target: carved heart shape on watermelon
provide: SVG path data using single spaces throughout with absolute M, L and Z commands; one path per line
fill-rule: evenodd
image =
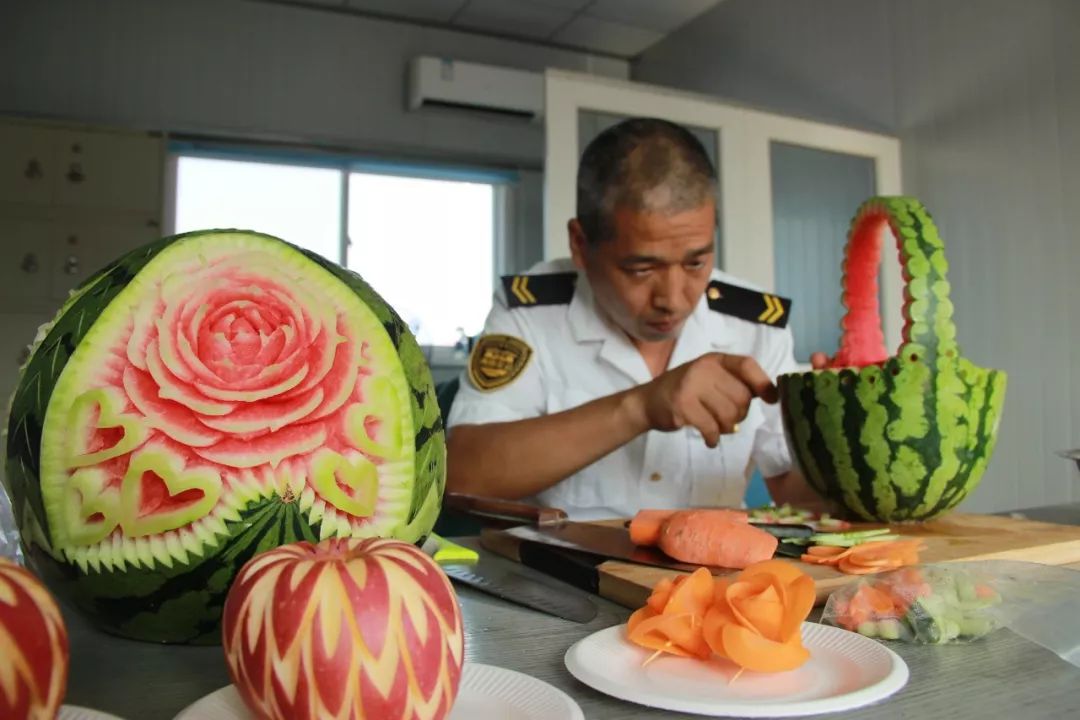
M 385 459 L 395 459 L 403 454 L 401 427 L 382 421 L 378 408 L 385 407 L 385 403 L 403 401 L 396 396 L 395 390 L 385 377 L 373 376 L 364 379 L 362 383 L 363 401 L 349 407 L 346 412 L 345 422 L 346 436 L 354 446 L 369 455 Z
M 99 388 L 84 393 L 75 399 L 70 412 L 71 452 L 68 462 L 68 468 L 88 467 L 125 454 L 139 447 L 147 438 L 148 430 L 143 419 L 121 413 L 116 409 L 124 404 L 111 391 Z
M 122 482 L 120 505 L 121 524 L 127 536 L 135 537 L 159 534 L 182 527 L 204 517 L 214 508 L 222 492 L 222 482 L 219 472 L 209 468 L 183 469 L 176 455 L 166 450 L 156 448 L 143 451 L 134 456 Z
M 338 510 L 357 517 L 369 517 L 374 513 L 378 494 L 379 479 L 376 466 L 362 455 L 351 460 L 333 451 L 324 449 L 317 453 L 311 463 L 311 477 L 314 488 L 324 500 Z
M 84 468 L 75 472 L 71 478 L 68 488 L 69 496 L 65 507 L 67 535 L 67 541 L 76 545 L 92 545 L 106 538 L 118 526 L 120 507 L 119 492 L 108 488 L 108 475 L 105 471 L 95 468 Z

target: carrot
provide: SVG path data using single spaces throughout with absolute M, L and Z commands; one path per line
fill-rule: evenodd
M 629 530 L 631 540 L 635 545 L 644 546 L 656 545 L 659 541 L 663 524 L 676 510 L 658 510 L 644 509 L 638 511 L 630 523 Z
M 770 559 L 775 552 L 778 542 L 774 536 L 747 523 L 733 520 L 731 511 L 717 510 L 689 510 L 677 512 L 667 519 L 662 528 L 659 543 L 661 550 L 672 558 L 687 563 L 741 569 L 754 563 Z
M 641 509 L 631 521 L 629 525 L 630 538 L 634 544 L 645 546 L 658 545 L 663 525 L 673 514 L 684 511 L 661 509 Z M 732 521 L 748 523 L 750 518 L 745 511 L 729 509 L 710 509 L 706 510 L 696 510 L 692 512 L 704 512 L 715 513 L 718 518 L 722 513 Z

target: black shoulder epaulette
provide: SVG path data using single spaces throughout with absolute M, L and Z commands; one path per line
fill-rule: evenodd
M 562 273 L 539 274 L 531 275 L 527 274 L 503 276 L 502 280 L 509 308 L 562 304 L 568 304 L 572 299 L 577 278 L 577 272 L 564 272 Z
M 714 311 L 749 321 L 780 328 L 786 327 L 790 312 L 791 300 L 774 295 L 760 292 L 722 282 L 714 279 L 708 285 L 706 293 L 709 308 Z

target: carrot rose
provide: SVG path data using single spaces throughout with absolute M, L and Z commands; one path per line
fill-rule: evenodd
M 750 566 L 733 578 L 716 579 L 704 568 L 674 580 L 664 579 L 657 584 L 645 606 L 633 613 L 628 622 L 628 638 L 636 644 L 663 653 L 706 659 L 713 653 L 730 660 L 741 668 L 761 672 L 778 672 L 797 668 L 810 657 L 801 640 L 801 625 L 813 607 L 815 596 L 814 581 L 792 564 L 781 560 L 768 560 Z
M 813 607 L 815 596 L 814 581 L 790 563 L 779 560 L 768 560 L 748 567 L 732 580 L 720 580 L 716 583 L 714 601 L 704 618 L 703 635 L 712 651 L 745 669 L 761 672 L 776 672 L 790 670 L 801 666 L 810 656 L 801 641 L 801 625 Z

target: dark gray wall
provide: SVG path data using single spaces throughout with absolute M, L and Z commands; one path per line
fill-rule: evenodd
M 890 0 L 725 0 L 645 52 L 632 66 L 632 79 L 709 93 L 766 109 L 879 131 L 893 129 L 895 101 L 892 85 L 890 11 Z
M 729 0 L 647 52 L 633 66 L 634 79 L 708 93 L 786 113 L 895 134 L 901 139 L 905 191 L 921 199 L 934 215 L 946 244 L 960 340 L 967 356 L 979 364 L 1008 370 L 1009 387 L 997 453 L 982 483 L 966 506 L 973 510 L 1001 509 L 1080 500 L 1080 472 L 1052 452 L 1080 444 L 1080 150 L 1080 3 L 1069 0 Z
M 626 62 L 485 36 L 372 19 L 309 8 L 227 0 L 6 0 L 0 3 L 0 113 L 50 117 L 129 127 L 293 140 L 419 156 L 498 162 L 540 167 L 544 134 L 541 124 L 473 116 L 460 112 L 412 113 L 405 110 L 406 62 L 419 53 L 534 70 L 549 66 L 621 77 L 629 73 Z

